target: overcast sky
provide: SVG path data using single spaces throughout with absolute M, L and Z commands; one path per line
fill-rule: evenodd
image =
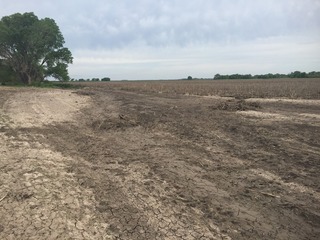
M 170 79 L 185 78 L 189 75 L 202 78 L 212 77 L 216 74 L 247 73 L 255 74 L 264 73 L 288 73 L 295 70 L 304 71 L 320 71 L 320 0 L 89 0 L 0 0 L 0 17 L 15 13 L 33 12 L 40 18 L 49 17 L 55 20 L 65 38 L 66 44 L 73 54 L 74 62 L 69 68 L 70 77 L 77 78 L 109 77 L 113 79 Z

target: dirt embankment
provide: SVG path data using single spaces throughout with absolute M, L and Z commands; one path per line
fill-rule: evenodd
M 319 180 L 320 139 L 319 102 L 296 102 L 254 99 L 250 100 L 238 100 L 230 98 L 212 98 L 166 94 L 141 94 L 102 88 L 90 88 L 74 92 L 70 91 L 29 89 L 30 90 L 0 89 L 0 169 L 0 216 L 0 239 L 7 239 L 318 239 L 320 235 L 320 206 Z

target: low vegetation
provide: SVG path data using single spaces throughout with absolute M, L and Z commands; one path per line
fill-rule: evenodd
M 45 88 L 49 88 L 68 89 L 76 89 L 81 88 L 81 86 L 68 83 L 65 82 L 51 81 L 35 82 L 30 84 L 26 86 L 26 85 L 20 82 L 16 82 L 14 81 L 12 82 L 0 82 L 0 86 L 5 86 L 24 87 L 34 87 Z

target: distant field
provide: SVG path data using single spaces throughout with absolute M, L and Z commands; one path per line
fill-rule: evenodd
M 92 86 L 98 84 L 108 85 L 112 88 L 115 89 L 146 92 L 165 93 L 174 93 L 179 94 L 208 96 L 213 95 L 237 97 L 238 98 L 254 98 L 258 97 L 261 98 L 280 97 L 296 99 L 296 98 L 311 99 L 320 99 L 320 78 L 304 79 L 273 79 L 263 80 L 259 79 L 255 80 L 186 80 L 164 81 L 122 81 L 104 83 L 100 82 L 94 82 L 76 83 L 79 84 Z

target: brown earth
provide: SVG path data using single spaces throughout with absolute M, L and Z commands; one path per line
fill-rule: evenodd
M 0 239 L 288 239 L 292 240 L 311 239 L 320 239 L 320 100 L 258 99 L 241 100 L 232 98 L 187 96 L 171 94 L 139 93 L 105 88 L 100 86 L 76 90 L 59 90 L 0 88 Z

